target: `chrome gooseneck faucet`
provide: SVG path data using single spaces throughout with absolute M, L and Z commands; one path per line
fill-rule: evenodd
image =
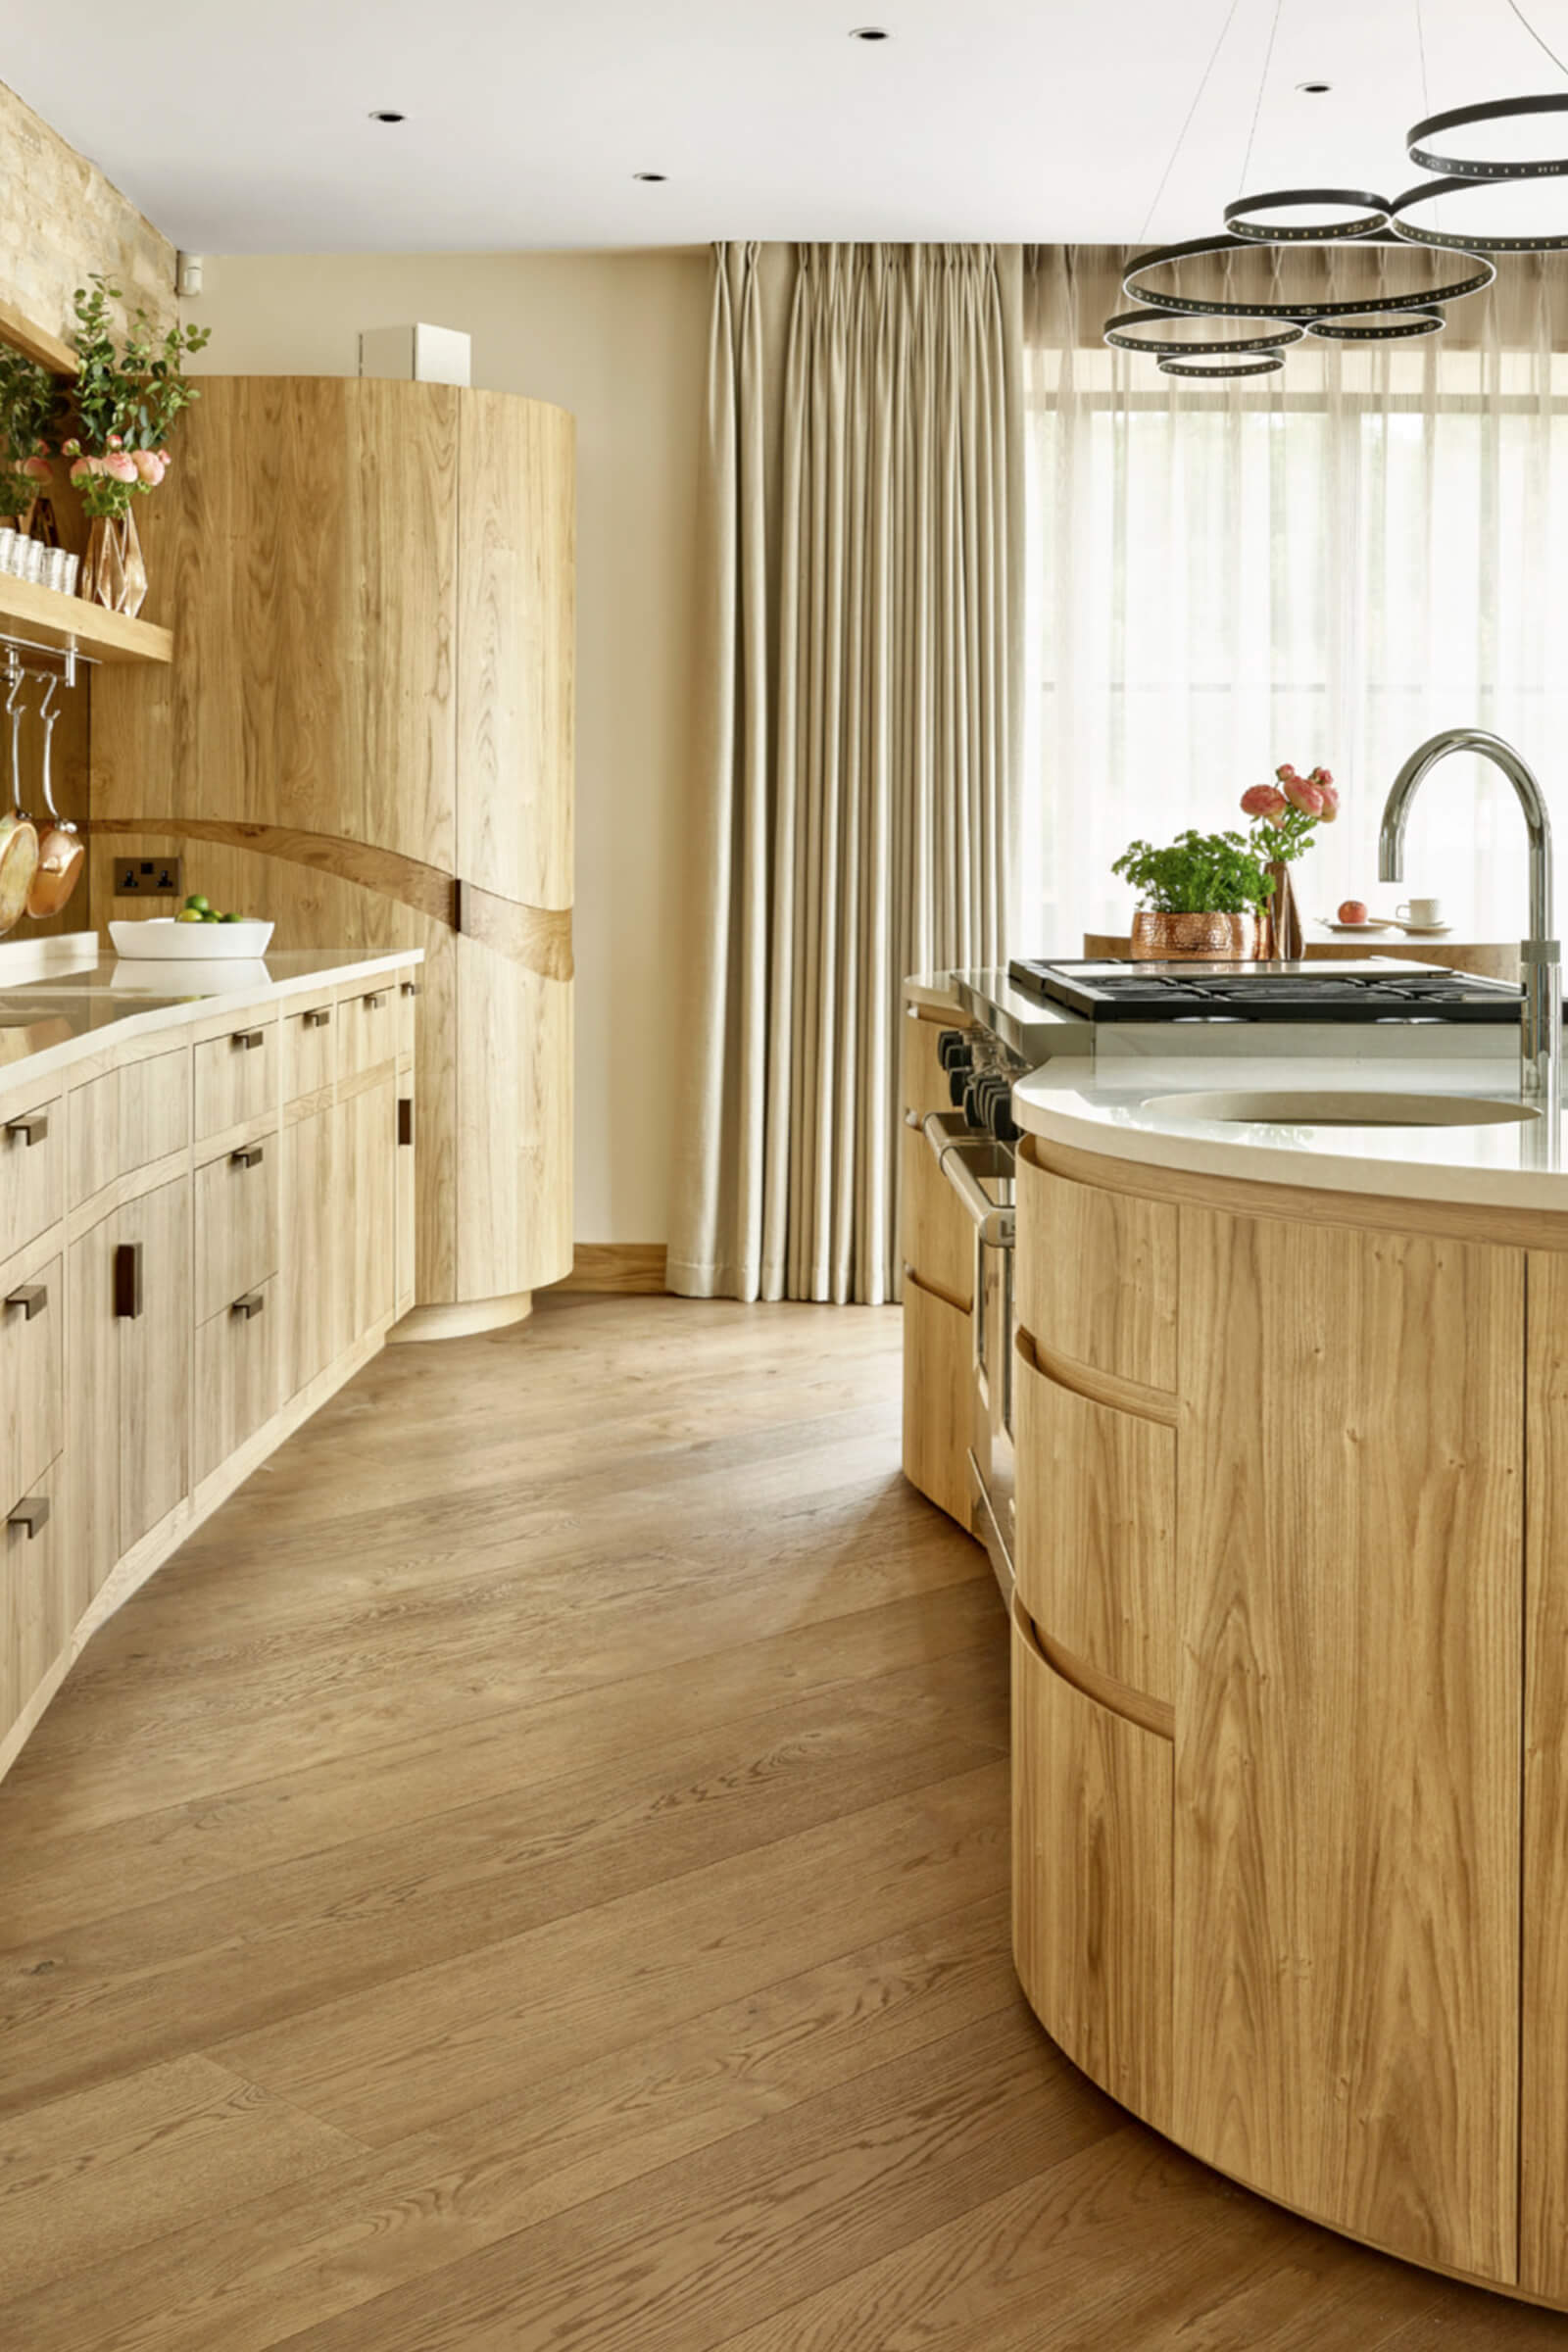
M 1525 816 L 1529 847 L 1529 937 L 1521 943 L 1524 987 L 1521 1038 L 1521 1096 L 1544 1103 L 1553 1119 L 1559 1109 L 1562 1046 L 1562 984 L 1559 942 L 1553 935 L 1552 843 L 1549 817 L 1538 781 L 1522 757 L 1500 738 L 1482 730 L 1457 727 L 1428 738 L 1405 761 L 1389 792 L 1380 829 L 1379 873 L 1385 883 L 1403 879 L 1404 831 L 1410 803 L 1428 772 L 1451 753 L 1470 753 L 1489 760 L 1512 785 Z

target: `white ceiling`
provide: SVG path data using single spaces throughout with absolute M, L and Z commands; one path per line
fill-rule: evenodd
M 1237 0 L 1219 57 L 1151 222 L 1154 193 L 1232 0 L 74 0 L 68 25 L 31 0 L 0 0 L 0 74 L 179 244 L 192 252 L 487 249 L 695 243 L 721 236 L 1122 240 L 1201 233 L 1239 189 L 1249 129 L 1276 17 L 1276 0 Z M 1249 177 L 1252 188 L 1341 180 L 1393 195 L 1417 176 L 1403 160 L 1402 131 L 1424 110 L 1415 0 L 1281 0 Z M 1420 0 L 1431 107 L 1562 85 L 1503 0 Z M 1544 36 L 1568 56 L 1568 0 L 1523 0 Z M 846 37 L 864 21 L 887 24 L 894 39 L 874 46 Z M 376 106 L 408 113 L 395 129 L 368 121 Z M 1335 84 L 1327 98 L 1297 94 L 1309 77 Z M 637 170 L 666 172 L 667 185 L 638 185 Z

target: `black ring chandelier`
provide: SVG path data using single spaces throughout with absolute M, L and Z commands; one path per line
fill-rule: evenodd
M 1407 312 L 1380 314 L 1374 318 L 1357 321 L 1360 315 L 1311 322 L 1306 329 L 1307 334 L 1317 338 L 1352 342 L 1412 339 L 1442 332 L 1446 322 L 1444 311 L 1433 305 L 1412 306 Z
M 1435 136 L 1482 123 L 1516 120 L 1541 115 L 1568 113 L 1568 92 L 1475 103 L 1432 115 L 1415 123 L 1405 136 L 1408 159 L 1421 168 L 1444 176 L 1467 180 L 1516 180 L 1568 174 L 1568 157 L 1510 162 L 1483 160 L 1443 153 L 1429 143 Z
M 1130 332 L 1136 326 L 1168 323 L 1182 315 L 1154 307 L 1118 314 L 1104 323 L 1103 340 L 1108 346 L 1161 359 L 1225 358 L 1255 353 L 1274 353 L 1302 339 L 1306 329 L 1298 323 L 1280 320 L 1267 324 L 1263 331 L 1246 336 L 1219 338 L 1161 338 Z
M 1568 250 L 1568 230 L 1549 234 L 1536 231 L 1520 234 L 1475 231 L 1458 232 L 1421 225 L 1408 218 L 1409 212 L 1422 203 L 1458 195 L 1475 196 L 1500 184 L 1496 179 L 1481 180 L 1449 176 L 1420 183 L 1396 199 L 1392 209 L 1394 233 L 1403 242 L 1443 251 L 1472 254 L 1523 254 Z
M 1420 306 L 1443 305 L 1489 286 L 1496 276 L 1495 266 L 1484 256 L 1457 245 L 1476 264 L 1475 270 L 1445 286 L 1407 290 L 1395 294 L 1292 303 L 1224 300 L 1176 294 L 1147 284 L 1148 273 L 1189 260 L 1259 250 L 1257 243 L 1223 234 L 1189 240 L 1140 255 L 1128 266 L 1121 287 L 1128 300 L 1180 316 L 1274 319 L 1303 324 L 1319 318 L 1349 318 L 1378 313 L 1408 314 Z M 1362 240 L 1369 245 L 1393 247 L 1409 240 L 1386 231 Z
M 1277 350 L 1259 358 L 1223 365 L 1211 365 L 1162 358 L 1157 363 L 1161 372 L 1170 376 L 1209 380 L 1269 374 L 1282 369 L 1285 364 L 1282 352 Z
M 1375 234 L 1388 226 L 1391 211 L 1387 200 L 1369 192 L 1339 188 L 1283 189 L 1237 199 L 1225 207 L 1224 218 L 1228 232 L 1258 245 L 1330 242 Z M 1263 222 L 1251 218 L 1266 211 L 1318 210 L 1331 206 L 1348 207 L 1350 217 L 1343 221 L 1298 224 Z

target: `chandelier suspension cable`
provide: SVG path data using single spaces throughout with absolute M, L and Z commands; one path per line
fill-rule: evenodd
M 1284 0 L 1276 0 L 1246 148 L 1239 186 L 1239 190 L 1245 190 L 1249 183 L 1251 159 L 1283 8 Z
M 1568 78 L 1568 68 L 1526 16 L 1516 0 L 1507 0 L 1507 5 L 1522 27 L 1542 50 L 1558 72 Z
M 1168 183 L 1236 16 L 1241 0 L 1231 0 L 1231 4 L 1208 58 L 1135 241 L 1141 246 L 1149 234 L 1153 216 Z

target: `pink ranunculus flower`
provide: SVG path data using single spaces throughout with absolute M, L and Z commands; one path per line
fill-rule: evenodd
M 1292 763 L 1286 762 L 1278 766 L 1275 772 L 1278 780 L 1282 784 L 1295 776 L 1296 772 Z
M 139 450 L 131 453 L 137 475 L 142 482 L 155 486 L 163 480 L 168 462 L 163 452 L 152 450 Z
M 1317 786 L 1322 805 L 1319 818 L 1324 822 L 1333 822 L 1337 816 L 1340 805 L 1340 797 L 1337 789 L 1331 781 L 1325 780 Z
M 51 477 L 51 466 L 46 458 L 34 456 L 24 460 L 20 467 L 21 472 L 29 479 L 47 482 Z
M 1287 806 L 1285 795 L 1274 785 L 1260 784 L 1248 789 L 1242 797 L 1240 806 L 1244 813 L 1277 824 Z
M 75 458 L 70 468 L 70 478 L 73 483 L 79 483 L 90 477 L 97 469 L 97 461 L 87 456 L 83 455 Z
M 106 448 L 111 451 L 119 451 L 123 447 L 122 436 L 111 433 L 107 438 Z
M 139 478 L 136 465 L 130 454 L 122 451 L 111 452 L 103 461 L 103 471 L 116 480 L 126 483 L 135 483 Z
M 1284 785 L 1285 795 L 1289 802 L 1302 813 L 1316 817 L 1322 814 L 1322 797 L 1320 788 L 1307 779 L 1293 775 Z

